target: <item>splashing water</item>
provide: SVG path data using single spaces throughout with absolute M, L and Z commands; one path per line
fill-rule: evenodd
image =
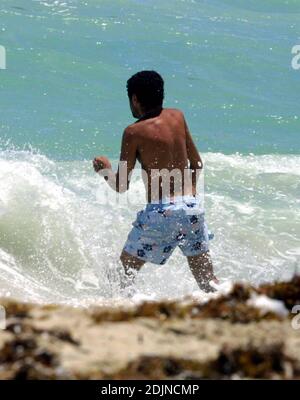
M 121 266 L 119 256 L 138 208 L 99 204 L 96 193 L 107 184 L 93 173 L 90 162 L 84 161 L 60 162 L 50 160 L 45 156 L 28 151 L 2 150 L 0 157 L 0 296 L 11 296 L 32 301 L 77 304 L 86 304 L 117 299 L 121 296 L 119 287 Z M 299 212 L 300 194 L 300 156 L 269 155 L 263 156 L 243 156 L 238 154 L 229 156 L 217 153 L 202 154 L 206 165 L 205 178 L 206 191 L 205 198 L 206 216 L 209 228 L 214 232 L 215 238 L 211 243 L 211 251 L 217 274 L 221 280 L 247 280 L 254 284 L 275 279 L 284 279 L 294 272 L 300 258 Z M 197 286 L 180 251 L 176 250 L 166 266 L 145 265 L 137 277 L 136 284 L 139 293 L 154 298 L 183 296 L 197 291 Z M 141 178 L 133 181 L 130 190 L 133 196 L 143 190 Z

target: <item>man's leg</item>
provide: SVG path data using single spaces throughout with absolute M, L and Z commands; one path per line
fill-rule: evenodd
M 125 273 L 126 277 L 125 281 L 121 281 L 121 289 L 125 289 L 129 287 L 134 283 L 134 279 L 136 274 L 141 268 L 145 263 L 146 262 L 133 256 L 128 253 L 124 250 L 123 249 L 122 255 L 121 253 L 120 259 L 124 268 Z
M 218 284 L 218 280 L 215 276 L 213 270 L 213 266 L 209 252 L 210 251 L 194 256 L 189 256 L 187 257 L 189 265 L 194 277 L 195 278 L 200 289 L 206 292 L 214 292 L 215 290 L 210 286 L 209 281 L 213 281 Z

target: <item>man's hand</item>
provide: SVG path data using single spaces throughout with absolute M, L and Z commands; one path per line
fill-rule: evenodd
M 94 169 L 97 174 L 100 170 L 107 169 L 111 169 L 111 164 L 107 157 L 103 156 L 100 156 L 95 158 L 94 157 L 93 164 Z
M 110 163 L 108 159 L 104 156 L 96 157 L 93 161 L 93 166 L 95 171 L 105 179 L 110 187 L 114 190 L 119 193 L 123 193 L 128 190 L 129 186 L 131 172 L 135 165 L 137 154 L 137 146 L 135 136 L 129 128 L 126 128 L 123 134 L 121 150 L 120 158 L 120 162 L 116 173 L 113 171 Z M 124 165 L 126 169 L 125 173 L 120 173 L 121 168 L 124 168 Z

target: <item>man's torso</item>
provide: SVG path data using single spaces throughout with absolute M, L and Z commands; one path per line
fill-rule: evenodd
M 137 158 L 146 174 L 144 181 L 147 192 L 148 202 L 155 202 L 160 200 L 165 197 L 170 197 L 193 194 L 193 190 L 188 182 L 186 175 L 184 174 L 188 167 L 188 161 L 186 143 L 186 134 L 183 114 L 179 110 L 173 109 L 162 109 L 159 115 L 151 118 L 143 119 L 130 126 L 136 142 L 137 152 Z M 162 173 L 158 171 L 165 171 Z

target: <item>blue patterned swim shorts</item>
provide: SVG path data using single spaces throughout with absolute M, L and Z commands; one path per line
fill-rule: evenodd
M 148 204 L 144 210 L 140 211 L 137 215 L 136 221 L 132 224 L 133 228 L 129 234 L 124 249 L 127 253 L 147 262 L 164 265 L 176 247 L 178 246 L 185 256 L 194 256 L 208 251 L 209 247 L 209 241 L 212 237 L 209 235 L 206 223 L 204 217 L 205 212 L 196 198 L 192 196 L 183 196 L 166 203 L 152 204 Z

